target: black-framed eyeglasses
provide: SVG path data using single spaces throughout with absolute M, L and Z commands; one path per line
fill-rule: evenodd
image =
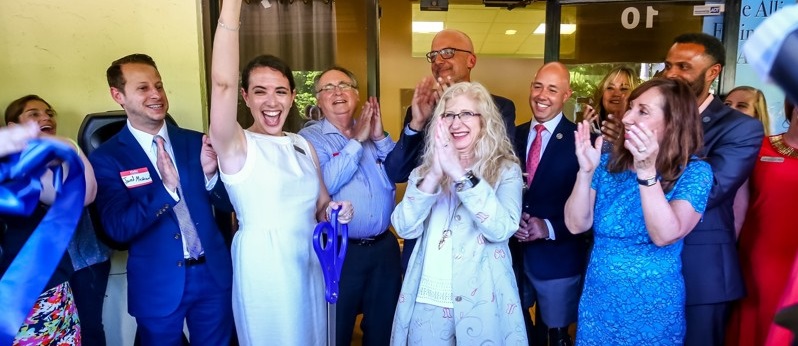
M 436 59 L 439 54 L 443 59 L 449 59 L 454 56 L 456 52 L 463 52 L 473 54 L 473 52 L 466 50 L 451 47 L 447 47 L 437 51 L 431 51 L 426 54 L 427 61 L 432 64 Z
M 451 123 L 454 121 L 455 117 L 459 119 L 464 122 L 474 117 L 482 116 L 481 114 L 468 111 L 463 111 L 459 113 L 450 112 L 446 112 L 441 115 L 442 120 L 447 123 Z
M 356 88 L 356 86 L 345 82 L 340 83 L 336 85 L 332 84 L 327 84 L 323 86 L 319 89 L 318 88 L 317 93 L 331 93 L 335 91 L 336 88 L 342 92 L 348 91 L 354 88 Z

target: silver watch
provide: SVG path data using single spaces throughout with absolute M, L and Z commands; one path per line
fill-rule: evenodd
M 462 191 L 471 188 L 477 184 L 479 180 L 473 173 L 473 171 L 469 170 L 464 175 L 464 176 L 458 179 L 455 184 L 455 189 L 458 191 Z

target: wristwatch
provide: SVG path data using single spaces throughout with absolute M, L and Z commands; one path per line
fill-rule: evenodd
M 645 186 L 649 187 L 655 185 L 660 179 L 659 175 L 654 176 L 650 178 L 644 179 L 637 178 L 637 181 L 639 185 Z
M 466 189 L 471 188 L 477 184 L 479 180 L 473 173 L 473 171 L 469 170 L 460 178 L 455 182 L 455 189 L 458 191 L 462 191 Z

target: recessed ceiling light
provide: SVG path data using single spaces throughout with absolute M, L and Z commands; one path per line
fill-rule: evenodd
M 436 33 L 443 30 L 444 26 L 444 22 L 422 22 L 412 21 L 412 32 L 417 33 Z
M 573 34 L 576 30 L 576 24 L 560 24 L 560 34 L 564 35 L 568 35 Z M 546 24 L 542 23 L 534 30 L 533 34 L 535 34 L 540 35 L 545 34 L 545 25 Z
M 517 32 L 517 30 L 514 30 L 510 29 L 505 31 L 505 35 L 515 35 Z

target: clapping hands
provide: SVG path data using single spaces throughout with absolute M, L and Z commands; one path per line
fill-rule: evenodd
M 376 97 L 372 96 L 364 103 L 361 114 L 356 123 L 354 129 L 354 139 L 361 143 L 366 140 L 378 141 L 385 138 L 384 130 L 382 122 L 380 107 Z
M 409 125 L 413 129 L 419 131 L 423 130 L 431 116 L 438 101 L 445 90 L 454 83 L 450 76 L 445 79 L 439 77 L 436 81 L 433 77 L 428 76 L 421 80 L 417 85 L 414 91 L 413 99 L 411 105 L 411 113 L 412 117 Z
M 591 144 L 590 127 L 590 123 L 588 120 L 584 120 L 577 125 L 577 131 L 575 131 L 575 138 L 576 154 L 579 164 L 581 173 L 588 173 L 592 174 L 599 163 L 603 141 L 602 137 L 597 138 L 595 144 Z

